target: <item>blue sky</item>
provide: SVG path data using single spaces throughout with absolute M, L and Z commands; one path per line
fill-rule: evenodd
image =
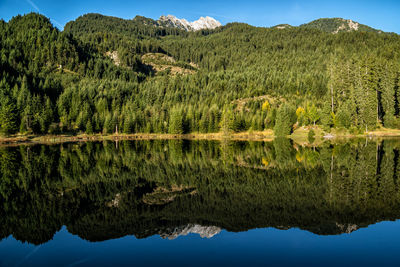
M 0 18 L 7 21 L 16 15 L 28 13 L 32 11 L 42 13 L 51 19 L 54 25 L 61 29 L 69 21 L 75 19 L 83 14 L 94 12 L 128 19 L 132 18 L 137 14 L 156 19 L 161 15 L 171 14 L 192 21 L 206 15 L 212 16 L 224 24 L 235 21 L 242 22 L 257 26 L 271 26 L 282 23 L 297 25 L 308 22 L 321 17 L 340 17 L 354 20 L 366 25 L 386 31 L 400 33 L 400 0 L 381 0 L 377 1 L 367 0 L 359 0 L 355 1 L 347 0 L 326 1 L 322 0 L 284 0 L 264 1 L 258 0 L 236 1 L 210 0 L 182 1 L 176 0 L 170 1 L 150 0 L 132 1 L 112 0 L 66 0 L 62 1 L 54 0 L 0 0 Z

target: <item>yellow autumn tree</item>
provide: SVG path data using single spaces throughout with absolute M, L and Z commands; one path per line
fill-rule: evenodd
M 300 124 L 298 125 L 303 125 L 304 123 L 304 119 L 306 112 L 304 108 L 300 107 L 298 107 L 296 111 L 297 121 Z
M 267 111 L 267 113 L 270 109 L 270 104 L 267 99 L 262 105 L 262 109 L 263 111 Z

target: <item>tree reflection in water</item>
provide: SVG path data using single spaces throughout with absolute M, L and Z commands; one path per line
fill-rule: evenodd
M 65 224 L 70 233 L 90 241 L 100 241 L 131 235 L 141 238 L 157 235 L 171 239 L 190 233 L 197 233 L 204 237 L 212 237 L 224 229 L 231 231 L 245 231 L 252 228 L 273 227 L 281 229 L 296 227 L 321 235 L 348 233 L 380 221 L 400 219 L 400 197 L 398 183 L 400 168 L 399 159 L 400 141 L 393 140 L 375 141 L 363 140 L 333 144 L 328 143 L 318 147 L 302 147 L 287 139 L 277 139 L 272 142 L 234 142 L 170 140 L 166 141 L 120 141 L 117 147 L 114 142 L 94 142 L 74 144 L 25 146 L 0 148 L 0 238 L 12 235 L 19 240 L 35 244 L 46 243 Z

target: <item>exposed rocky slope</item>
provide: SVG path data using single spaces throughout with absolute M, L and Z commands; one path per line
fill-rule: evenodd
M 336 18 L 323 18 L 312 21 L 312 22 L 300 25 L 299 27 L 308 28 L 318 29 L 324 31 L 336 34 L 336 33 L 343 32 L 357 31 L 366 32 L 383 32 L 365 25 L 361 24 L 350 19 Z
M 142 62 L 147 65 L 152 67 L 153 71 L 157 74 L 161 73 L 166 72 L 173 76 L 179 74 L 185 75 L 188 74 L 194 74 L 198 68 L 197 64 L 192 63 L 178 62 L 172 57 L 170 57 L 164 54 L 158 53 L 146 53 L 141 58 Z
M 195 31 L 205 29 L 214 29 L 221 26 L 223 25 L 218 21 L 213 18 L 208 16 L 204 17 L 199 17 L 201 18 L 195 21 L 191 22 L 190 22 L 185 19 L 180 19 L 172 15 L 168 15 L 166 16 L 161 16 L 157 22 L 159 26 L 169 27 L 182 29 L 188 31 Z

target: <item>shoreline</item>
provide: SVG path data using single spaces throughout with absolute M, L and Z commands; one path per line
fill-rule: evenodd
M 146 133 L 124 134 L 112 134 L 108 135 L 100 134 L 84 134 L 70 135 L 66 134 L 54 135 L 15 135 L 7 137 L 0 137 L 0 145 L 15 145 L 48 144 L 56 144 L 72 142 L 104 141 L 135 140 L 210 140 L 215 140 L 219 141 L 223 140 L 242 141 L 272 141 L 275 137 L 272 130 L 268 130 L 264 131 L 244 132 L 225 134 L 221 132 L 215 133 L 196 133 L 184 134 Z M 396 137 L 400 137 L 400 130 L 390 129 L 381 129 L 362 134 L 336 134 L 331 136 L 325 135 L 319 135 L 314 137 L 324 140 L 329 140 L 355 138 L 364 138 L 368 137 L 373 138 Z M 287 136 L 295 141 L 299 139 L 303 140 L 307 138 L 307 132 L 299 134 L 294 134 Z
M 247 141 L 251 140 L 258 141 L 273 141 L 274 136 L 272 131 L 264 131 L 262 132 L 251 132 L 253 133 L 245 132 L 228 134 L 220 133 L 201 133 L 179 134 L 165 134 L 147 133 L 125 134 L 114 134 L 108 135 L 98 134 L 88 135 L 90 134 L 64 135 L 18 135 L 7 137 L 0 137 L 0 145 L 48 144 L 55 144 L 73 142 L 104 141 L 109 140 L 109 141 L 138 140 L 180 140 L 178 139 L 187 140 L 220 140 Z

